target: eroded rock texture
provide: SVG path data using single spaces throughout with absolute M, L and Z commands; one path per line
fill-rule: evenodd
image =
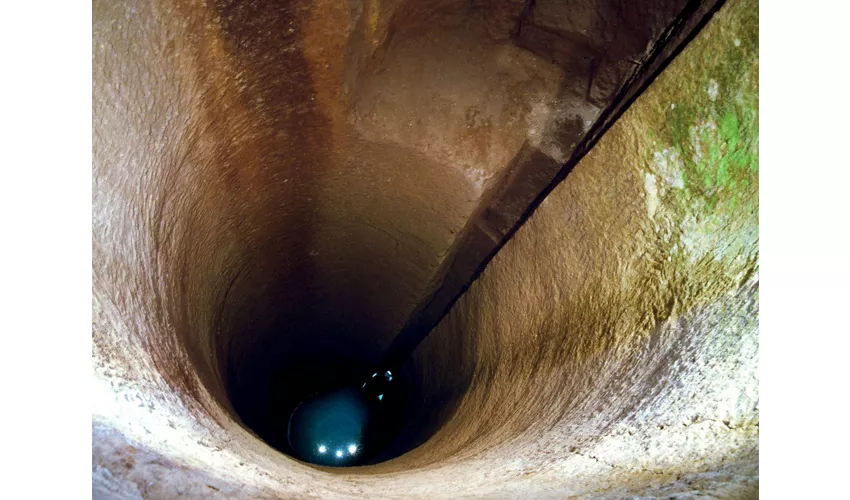
M 313 468 L 282 455 L 261 441 L 264 385 L 283 367 L 291 367 L 286 383 L 295 387 L 321 369 L 332 379 L 373 364 L 426 294 L 445 277 L 445 264 L 478 208 L 500 189 L 509 164 L 522 154 L 542 154 L 555 165 L 566 159 L 634 64 L 682 6 L 668 1 L 630 15 L 632 2 L 584 2 L 567 11 L 559 2 L 331 2 L 94 2 L 93 335 L 93 489 L 96 497 L 415 498 L 611 497 L 707 492 L 723 497 L 745 497 L 758 491 L 758 71 L 757 2 L 730 1 L 546 200 L 414 354 L 411 372 L 422 419 L 410 421 L 423 445 L 397 459 L 370 467 L 335 470 Z

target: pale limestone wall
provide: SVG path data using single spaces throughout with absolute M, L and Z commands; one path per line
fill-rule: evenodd
M 742 492 L 752 485 L 758 469 L 758 62 L 757 9 L 755 2 L 731 2 L 651 86 L 540 207 L 416 353 L 425 371 L 448 394 L 454 394 L 457 408 L 436 436 L 407 459 L 450 451 L 453 460 L 473 462 L 476 469 L 499 471 L 487 483 L 492 492 L 540 487 L 541 491 L 587 492 L 585 483 L 600 481 L 612 488 L 628 484 L 662 484 L 684 475 L 728 468 L 734 462 Z M 452 364 L 441 363 L 443 346 L 454 342 L 464 351 Z

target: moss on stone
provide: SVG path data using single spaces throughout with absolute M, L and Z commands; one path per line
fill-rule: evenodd
M 674 226 L 678 236 L 692 243 L 719 231 L 757 233 L 758 181 L 758 37 L 757 1 L 743 0 L 728 4 L 721 13 L 722 22 L 709 23 L 705 33 L 692 42 L 644 94 L 633 108 L 630 130 L 637 136 L 642 162 L 640 169 L 656 177 L 657 191 L 646 193 L 649 218 L 656 222 Z M 716 234 L 696 251 L 701 254 L 712 250 L 721 235 Z M 748 234 L 745 239 L 751 243 L 758 238 Z

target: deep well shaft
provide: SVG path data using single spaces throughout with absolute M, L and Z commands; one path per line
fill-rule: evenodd
M 448 278 L 445 262 L 460 251 L 456 243 L 495 192 L 516 185 L 508 166 L 530 152 L 562 165 L 615 96 L 626 76 L 682 8 L 683 2 L 588 1 L 569 4 L 539 0 L 486 6 L 473 2 L 94 2 L 93 333 L 93 491 L 99 497 L 414 498 L 616 498 L 707 491 L 724 498 L 749 498 L 758 492 L 758 12 L 755 0 L 728 1 L 544 200 L 401 368 L 406 418 L 394 459 L 365 467 L 330 469 L 303 464 L 276 450 L 274 411 L 371 368 L 426 297 Z M 481 230 L 496 241 L 507 232 L 496 223 Z

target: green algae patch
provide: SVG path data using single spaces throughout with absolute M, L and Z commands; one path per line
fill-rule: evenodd
M 607 303 L 622 306 L 621 320 L 631 327 L 618 331 L 616 343 L 628 338 L 646 337 L 668 322 L 704 310 L 758 278 L 758 139 L 758 21 L 756 0 L 728 1 L 715 17 L 620 118 L 570 176 L 595 168 L 606 170 L 609 182 L 637 187 L 643 203 L 640 226 L 629 237 L 639 241 L 640 253 L 619 256 L 622 289 L 601 293 Z M 618 210 L 625 218 L 631 201 L 625 195 Z M 619 187 L 624 194 L 633 190 Z
M 752 252 L 757 245 L 758 217 L 758 6 L 754 0 L 743 0 L 728 3 L 704 30 L 650 87 L 631 110 L 630 131 L 637 139 L 644 179 L 647 215 L 654 224 L 668 226 L 695 261 L 711 253 L 715 260 L 721 260 L 726 253 Z

